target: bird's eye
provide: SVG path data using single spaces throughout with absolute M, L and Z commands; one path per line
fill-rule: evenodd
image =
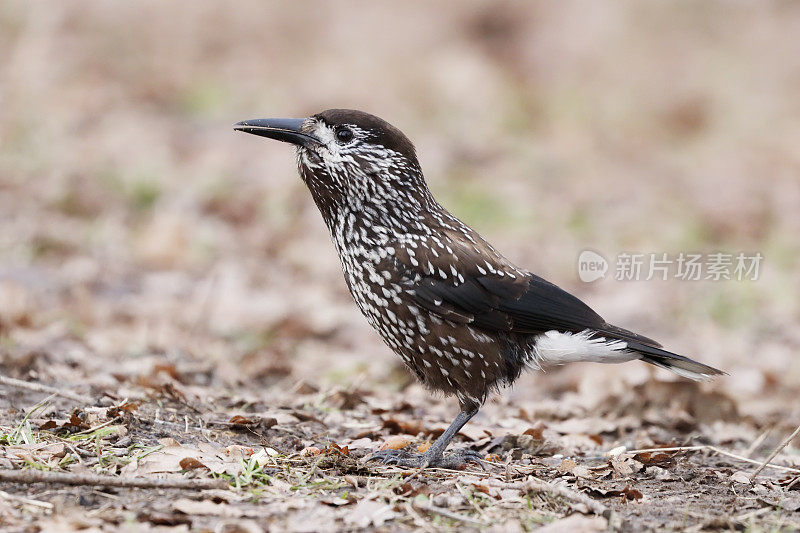
M 335 135 L 337 140 L 342 143 L 348 143 L 353 139 L 354 135 L 350 129 L 346 128 L 340 128 L 336 130 Z

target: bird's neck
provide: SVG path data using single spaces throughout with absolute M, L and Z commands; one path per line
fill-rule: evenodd
M 366 241 L 376 244 L 424 228 L 426 220 L 442 209 L 428 189 L 420 172 L 401 174 L 382 173 L 378 174 L 349 175 L 340 179 L 331 179 L 329 175 L 322 176 L 308 169 L 302 169 L 301 173 L 335 241 L 345 244 L 351 240 Z

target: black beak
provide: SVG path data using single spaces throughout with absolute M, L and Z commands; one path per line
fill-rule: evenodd
M 233 129 L 240 131 L 302 146 L 309 147 L 314 144 L 318 144 L 321 142 L 314 137 L 301 131 L 302 125 L 306 119 L 253 119 L 236 123 Z

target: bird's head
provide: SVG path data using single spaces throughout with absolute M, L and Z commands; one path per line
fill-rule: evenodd
M 300 173 L 323 212 L 346 205 L 359 206 L 369 203 L 386 203 L 412 194 L 415 188 L 427 191 L 413 145 L 400 130 L 378 117 L 361 111 L 344 109 L 330 109 L 304 119 L 256 119 L 239 122 L 234 126 L 237 130 L 294 144 L 297 149 L 297 156 Z

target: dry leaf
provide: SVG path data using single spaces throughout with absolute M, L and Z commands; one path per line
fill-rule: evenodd
M 642 498 L 643 494 L 639 491 L 627 485 L 621 492 L 620 490 L 620 495 L 624 501 L 637 500 Z
M 352 512 L 344 517 L 345 523 L 360 528 L 366 528 L 372 525 L 378 527 L 400 515 L 393 510 L 392 506 L 375 501 L 365 499 L 358 502 L 357 506 Z
M 208 468 L 202 462 L 195 458 L 191 457 L 187 457 L 180 460 L 179 464 L 182 470 L 192 470 L 202 468 Z
M 225 503 L 216 503 L 211 501 L 205 500 L 198 501 L 185 498 L 181 498 L 173 503 L 173 509 L 188 515 L 203 515 L 236 518 L 244 516 L 243 510 L 236 506 Z
M 634 460 L 632 455 L 628 454 L 621 454 L 611 458 L 610 463 L 615 473 L 620 477 L 629 477 L 632 473 L 640 471 L 643 466 L 641 462 Z
M 407 435 L 393 435 L 387 438 L 381 445 L 379 449 L 382 450 L 399 450 L 409 445 L 415 439 Z
M 389 449 L 396 450 L 404 448 L 412 442 L 413 438 L 407 435 L 394 435 L 387 438 L 381 445 L 379 449 L 381 450 L 385 450 Z
M 523 432 L 523 435 L 529 435 L 535 439 L 542 440 L 544 439 L 543 434 L 544 428 L 545 430 L 544 424 L 540 426 L 534 427 L 528 429 Z
M 420 484 L 415 487 L 409 482 L 405 482 L 393 488 L 393 492 L 397 495 L 408 497 L 415 497 L 421 494 L 426 495 L 430 494 L 430 488 L 426 485 Z
M 578 514 L 574 514 L 570 516 L 556 520 L 536 530 L 539 533 L 598 533 L 608 530 L 608 521 L 602 517 L 591 517 Z
M 393 434 L 407 434 L 416 435 L 422 432 L 422 423 L 418 420 L 399 420 L 395 418 L 390 418 L 383 421 L 382 428 L 388 429 Z
M 563 459 L 557 469 L 560 473 L 570 473 L 577 467 L 577 463 L 571 459 Z
M 247 418 L 240 415 L 236 415 L 230 418 L 229 423 L 235 426 L 244 426 L 244 427 L 257 425 L 259 421 L 257 419 Z
M 300 455 L 304 457 L 309 456 L 315 456 L 320 454 L 321 452 L 320 448 L 313 446 L 312 446 L 304 448 L 305 449 L 301 450 Z
M 730 475 L 730 480 L 736 483 L 750 485 L 750 476 L 746 473 L 742 471 L 737 471 Z
M 348 446 L 340 446 L 335 443 L 331 443 L 321 452 L 327 455 L 331 455 L 348 456 L 349 454 L 349 450 Z
M 349 505 L 356 502 L 357 498 L 352 494 L 348 494 L 344 497 L 340 496 L 336 497 L 323 498 L 319 501 L 324 504 L 336 507 L 340 507 L 345 505 Z

